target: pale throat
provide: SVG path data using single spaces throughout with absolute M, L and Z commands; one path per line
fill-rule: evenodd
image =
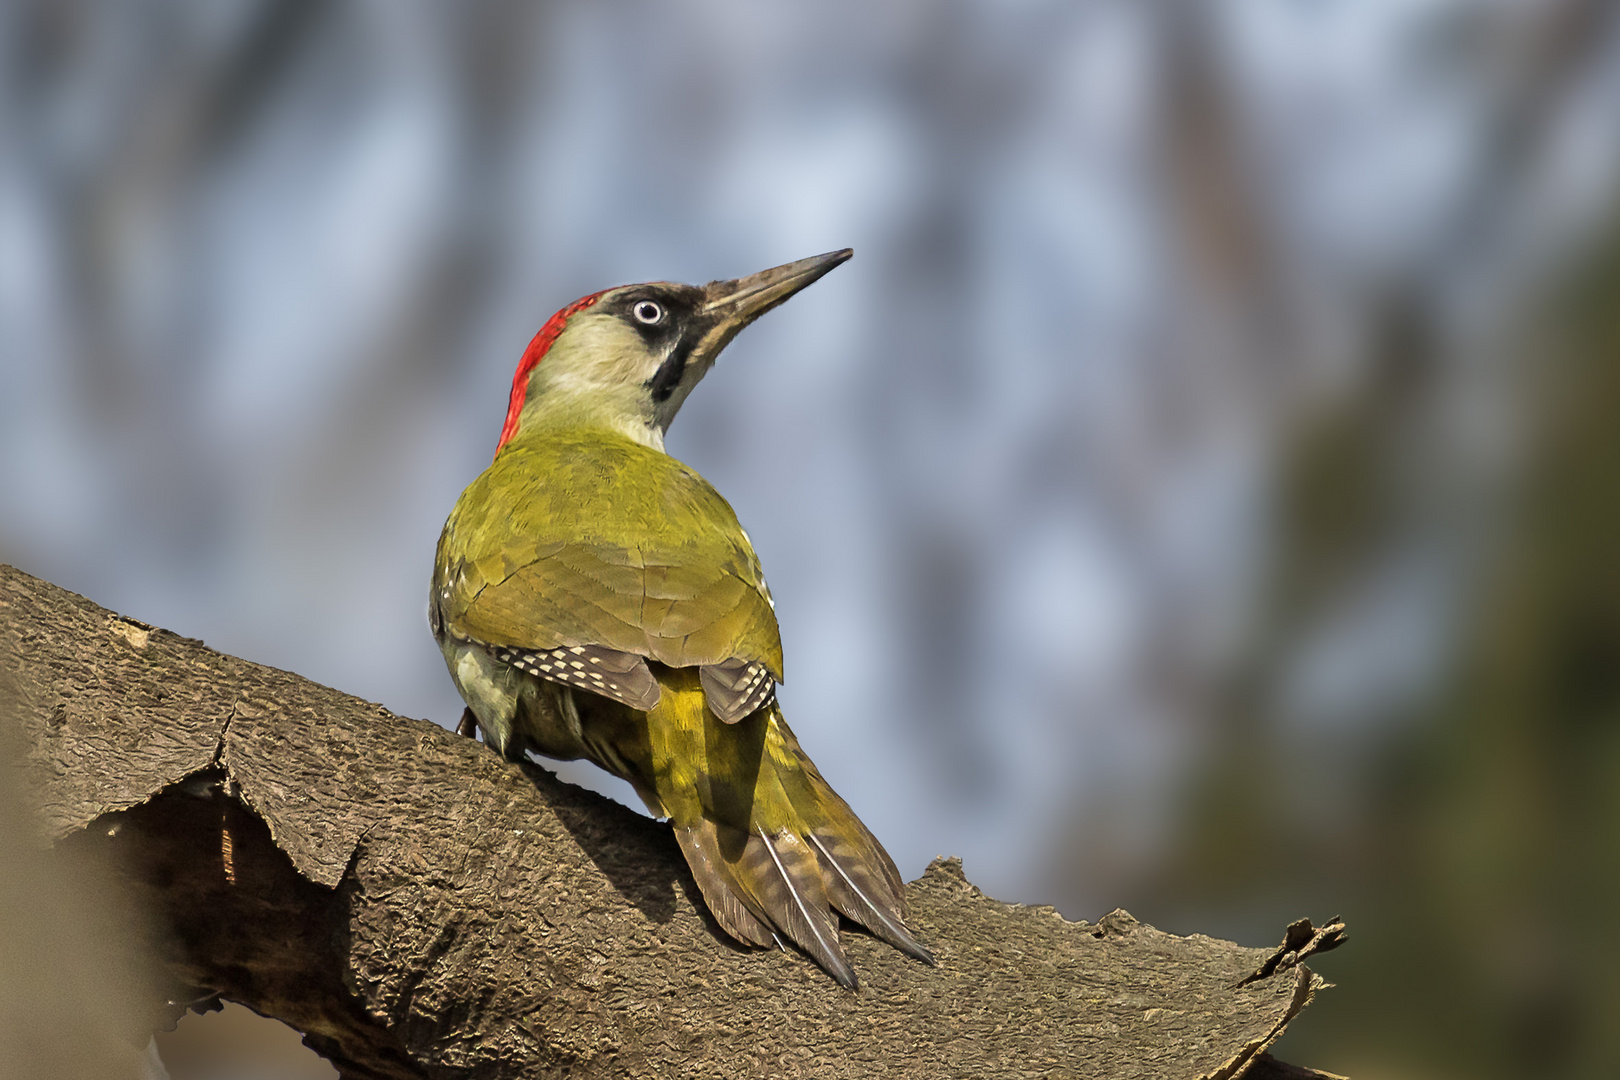
M 529 433 L 589 430 L 609 431 L 660 452 L 665 452 L 664 429 L 658 422 L 644 386 L 630 386 L 607 388 L 562 376 L 541 380 L 538 372 L 531 379 L 514 441 Z
M 532 432 L 577 431 L 609 431 L 664 453 L 664 430 L 648 411 L 620 407 L 619 403 L 605 402 L 599 393 L 571 393 L 555 385 L 541 393 L 530 389 L 530 398 L 524 402 L 514 441 Z

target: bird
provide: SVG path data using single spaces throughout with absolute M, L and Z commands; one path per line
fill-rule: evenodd
M 839 941 L 839 913 L 916 961 L 937 962 L 908 927 L 903 882 L 883 846 L 818 771 L 785 721 L 777 694 L 784 662 L 775 605 L 751 540 L 728 502 L 698 473 L 665 452 L 665 433 L 685 400 L 739 331 L 854 255 L 846 248 L 703 286 L 654 281 L 599 291 L 566 305 L 541 326 L 518 362 L 494 459 L 458 498 L 438 540 L 429 601 L 429 624 L 466 708 L 459 728 L 517 762 L 529 752 L 561 760 L 585 759 L 629 782 L 654 817 L 667 819 L 706 905 L 725 934 L 746 946 L 768 948 L 790 940 L 847 990 L 859 983 Z

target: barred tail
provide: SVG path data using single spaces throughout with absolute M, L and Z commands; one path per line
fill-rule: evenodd
M 685 754 L 702 754 L 691 770 L 658 753 L 659 734 L 654 733 L 654 757 L 667 766 L 658 770 L 657 786 L 679 842 L 707 904 L 722 928 L 743 943 L 765 947 L 785 936 L 811 956 L 843 986 L 854 989 L 858 981 L 839 944 L 836 910 L 907 955 L 933 965 L 934 959 L 906 928 L 902 884 L 892 860 L 844 801 L 828 785 L 799 746 L 774 702 L 739 724 L 723 726 L 706 712 L 702 724 L 681 724 Z M 667 682 L 660 709 L 692 706 Z

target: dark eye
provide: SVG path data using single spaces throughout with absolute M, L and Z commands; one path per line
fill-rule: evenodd
M 658 323 L 664 318 L 665 312 L 661 305 L 651 300 L 644 300 L 637 303 L 632 310 L 635 318 L 640 322 L 647 325 L 652 325 Z

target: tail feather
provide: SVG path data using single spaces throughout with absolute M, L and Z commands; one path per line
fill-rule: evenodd
M 838 942 L 836 921 L 831 911 L 815 855 L 796 834 L 783 829 L 774 838 L 762 829 L 750 837 L 742 861 L 748 872 L 743 883 L 753 889 L 755 898 L 782 927 L 786 935 L 809 954 L 843 987 L 854 990 L 859 983 Z
M 768 919 L 750 908 L 740 883 L 721 853 L 718 830 L 713 822 L 704 819 L 694 824 L 675 825 L 675 835 L 707 905 L 721 927 L 740 942 L 757 947 L 769 947 L 777 942 Z
M 900 951 L 931 966 L 937 964 L 934 956 L 912 936 L 901 920 L 904 914 L 903 902 L 874 877 L 864 865 L 836 855 L 832 849 L 840 844 L 836 837 L 828 841 L 814 832 L 807 837 L 819 854 L 826 877 L 828 898 L 839 911 Z
M 935 959 L 904 927 L 903 885 L 892 860 L 844 801 L 828 785 L 798 745 L 774 701 L 734 725 L 723 723 L 706 705 L 701 684 L 691 669 L 657 668 L 663 696 L 647 716 L 646 775 L 666 813 L 704 899 L 722 928 L 744 945 L 768 946 L 783 936 L 804 950 L 844 987 L 856 988 L 856 977 L 839 943 L 836 909 L 900 951 L 930 965 Z
M 778 714 L 771 733 L 779 747 L 777 754 L 783 761 L 775 772 L 785 798 L 795 807 L 804 808 L 801 817 L 806 828 L 838 842 L 837 852 L 846 867 L 856 867 L 874 882 L 873 896 L 881 896 L 886 906 L 899 918 L 905 918 L 904 886 L 895 864 L 881 845 L 842 798 L 833 790 L 798 744 L 791 731 Z

